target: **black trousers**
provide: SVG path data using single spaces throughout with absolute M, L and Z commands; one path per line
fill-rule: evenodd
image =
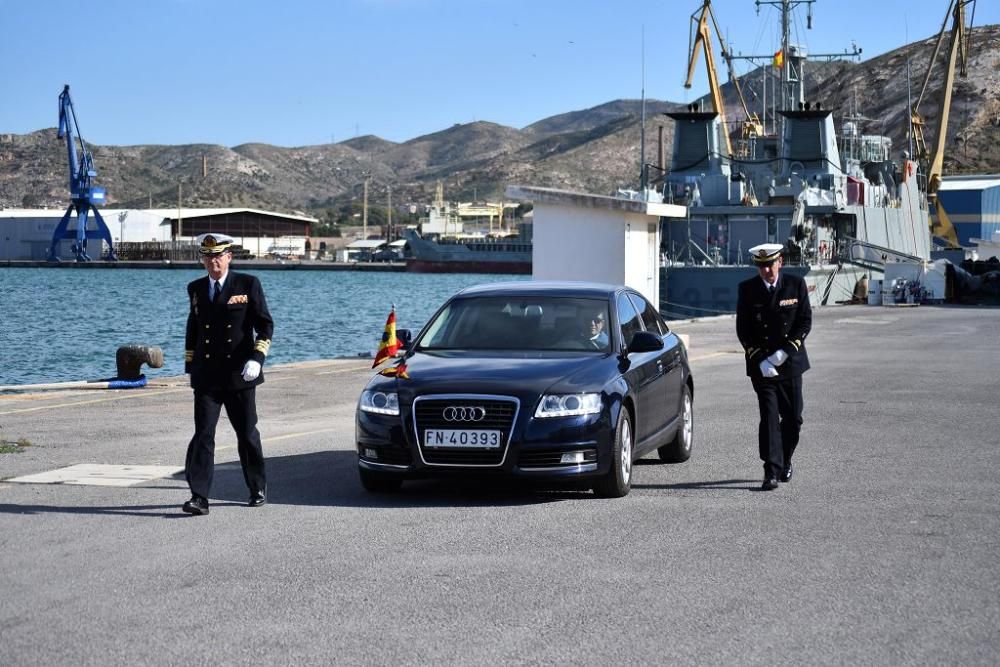
M 752 378 L 752 383 L 757 396 L 760 418 L 758 437 L 760 458 L 764 463 L 765 476 L 777 477 L 783 468 L 791 463 L 792 456 L 798 444 L 802 420 L 803 401 L 802 394 L 802 375 L 792 377 L 772 379 Z
M 222 406 L 225 407 L 230 422 L 237 436 L 238 452 L 246 484 L 251 492 L 266 489 L 265 466 L 258 426 L 255 399 L 255 387 L 235 391 L 222 389 L 194 390 L 194 409 L 195 433 L 188 446 L 185 469 L 187 481 L 192 493 L 207 498 L 211 490 L 214 468 L 215 434 Z

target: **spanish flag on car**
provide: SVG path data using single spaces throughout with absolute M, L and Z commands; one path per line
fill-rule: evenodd
M 399 342 L 396 335 L 396 322 L 394 304 L 390 313 L 387 319 L 377 354 L 376 354 L 372 368 L 374 368 L 384 361 L 395 356 L 399 348 Z
M 784 57 L 783 50 L 779 50 L 774 54 L 773 59 L 773 67 L 780 69 L 784 66 Z

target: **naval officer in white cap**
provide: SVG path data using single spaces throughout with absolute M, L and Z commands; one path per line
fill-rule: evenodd
M 187 449 L 185 473 L 193 497 L 182 506 L 183 511 L 195 515 L 209 514 L 208 500 L 213 478 L 216 426 L 223 406 L 236 433 L 238 452 L 246 483 L 250 492 L 248 506 L 257 507 L 266 504 L 266 480 L 255 398 L 255 387 L 264 381 L 262 366 L 270 348 L 273 329 L 273 323 L 260 282 L 255 276 L 229 270 L 234 239 L 224 234 L 204 234 L 198 237 L 200 255 L 207 275 L 187 285 L 189 308 L 186 330 L 185 353 L 185 372 L 190 374 L 190 383 L 194 391 L 194 410 L 195 432 Z
M 745 351 L 746 370 L 757 396 L 760 418 L 758 435 L 760 456 L 764 466 L 764 480 L 761 489 L 767 491 L 777 488 L 780 481 L 789 482 L 793 476 L 792 457 L 798 443 L 802 421 L 802 375 L 810 366 L 804 342 L 811 329 L 812 315 L 806 283 L 801 277 L 781 271 L 783 246 L 779 244 L 763 244 L 751 248 L 749 252 L 759 274 L 739 284 L 736 324 L 737 335 Z

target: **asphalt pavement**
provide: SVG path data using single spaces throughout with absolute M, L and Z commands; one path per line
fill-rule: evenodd
M 689 335 L 695 386 L 695 444 L 690 462 L 664 466 L 651 457 L 635 467 L 634 490 L 622 500 L 600 500 L 589 493 L 423 482 L 406 484 L 400 494 L 365 494 L 357 480 L 353 420 L 356 398 L 371 371 L 365 360 L 334 360 L 268 368 L 258 399 L 269 483 L 267 507 L 249 509 L 231 428 L 221 420 L 211 515 L 191 518 L 179 511 L 189 494 L 181 473 L 126 486 L 90 484 L 0 482 L 0 665 L 347 664 L 995 664 L 1000 650 L 1000 418 L 998 401 L 1000 310 L 952 307 L 893 308 L 852 306 L 817 309 L 808 348 L 813 367 L 805 377 L 805 421 L 793 479 L 773 492 L 760 492 L 756 405 L 730 317 L 675 323 L 675 330 Z M 146 390 L 76 390 L 0 395 L 0 438 L 28 441 L 22 451 L 0 454 L 0 481 L 82 465 L 182 467 L 193 424 L 191 394 L 184 378 L 156 378 Z

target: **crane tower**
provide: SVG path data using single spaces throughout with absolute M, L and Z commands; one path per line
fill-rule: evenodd
M 69 91 L 69 84 L 65 86 L 59 97 L 59 124 L 58 137 L 66 141 L 69 165 L 71 202 L 54 231 L 48 258 L 50 262 L 59 262 L 58 245 L 64 239 L 75 239 L 72 249 L 78 263 L 92 260 L 87 253 L 87 239 L 101 239 L 108 244 L 108 260 L 116 260 L 111 234 L 96 205 L 105 203 L 106 190 L 93 185 L 92 179 L 97 175 L 92 156 L 80 133 Z M 70 230 L 68 226 L 75 210 L 76 214 L 76 230 Z M 87 229 L 91 211 L 96 229 Z

